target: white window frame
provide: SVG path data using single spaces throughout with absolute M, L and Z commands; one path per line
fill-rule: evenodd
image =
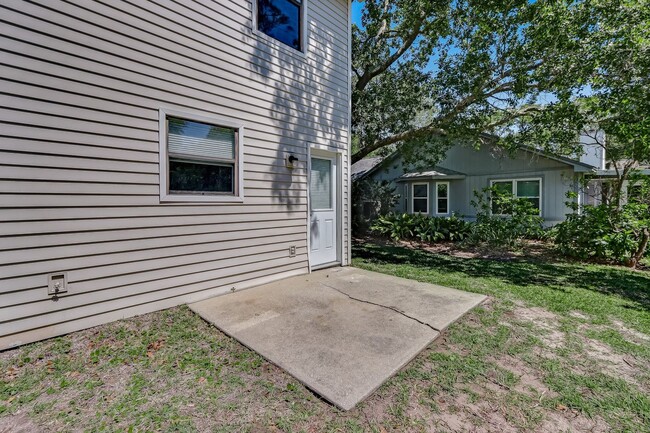
M 435 189 L 436 193 L 435 202 L 436 215 L 449 215 L 450 213 L 450 182 L 446 181 L 442 181 L 444 182 L 435 182 Z M 447 211 L 445 212 L 439 212 L 438 205 L 439 207 L 438 201 L 441 197 L 438 197 L 438 185 L 442 185 L 446 185 L 447 189 L 447 197 L 445 198 L 447 202 Z
M 308 0 L 302 0 L 301 13 L 301 27 L 300 32 L 301 44 L 300 51 L 266 34 L 258 29 L 258 0 L 251 0 L 252 6 L 252 22 L 251 33 L 255 36 L 263 40 L 276 48 L 283 50 L 290 53 L 297 54 L 304 59 L 306 57 L 308 50 L 308 38 L 309 34 L 308 29 Z
M 159 108 L 159 170 L 160 202 L 184 202 L 207 203 L 238 202 L 244 202 L 243 160 L 244 154 L 243 146 L 244 124 L 234 119 L 217 117 L 210 114 L 178 110 L 170 108 Z M 230 195 L 212 194 L 201 195 L 193 194 L 169 194 L 169 185 L 168 130 L 167 121 L 168 117 L 179 118 L 219 126 L 236 130 L 234 175 L 234 194 Z
M 430 212 L 429 201 L 430 190 L 428 182 L 419 182 L 411 184 L 411 214 L 424 214 L 429 215 Z M 422 200 L 426 200 L 426 212 L 415 212 L 414 207 L 414 199 Z M 426 197 L 414 197 L 415 187 L 419 185 L 426 185 Z
M 536 198 L 534 197 L 518 197 L 517 192 L 517 182 L 524 181 L 539 181 L 539 216 L 543 215 L 543 177 L 533 177 L 531 178 L 522 178 L 500 179 L 494 179 L 490 180 L 490 187 L 493 187 L 495 183 L 499 183 L 512 182 L 512 187 L 513 197 L 518 198 Z M 505 214 L 492 214 L 497 216 L 508 216 Z M 492 204 L 490 198 L 490 212 L 492 213 Z

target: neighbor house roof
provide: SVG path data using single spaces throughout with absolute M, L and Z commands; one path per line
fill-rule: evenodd
M 595 173 L 596 177 L 617 177 L 618 175 L 614 169 L 597 169 L 599 170 L 595 170 Z M 641 168 L 636 170 L 636 173 L 643 175 L 650 176 L 650 168 Z
M 385 157 L 370 157 L 364 158 L 351 165 L 351 180 L 358 180 L 369 175 L 387 162 L 400 154 L 396 151 Z M 528 146 L 521 145 L 520 149 L 546 158 L 564 163 L 573 167 L 576 172 L 594 172 L 598 171 L 596 167 L 572 158 L 561 156 L 557 156 L 543 150 Z M 465 174 L 437 166 L 433 168 L 435 170 L 403 174 L 397 181 L 403 181 L 417 179 L 460 179 L 465 178 Z
M 369 157 L 360 160 L 351 165 L 351 178 L 353 181 L 364 177 L 376 168 L 385 159 L 382 157 Z
M 434 170 L 418 172 L 406 173 L 398 178 L 396 181 L 400 182 L 416 180 L 446 180 L 463 179 L 467 176 L 465 174 L 460 172 L 448 169 L 442 167 L 436 166 Z
M 595 171 L 597 167 L 580 161 L 572 158 L 561 156 L 554 155 L 546 151 L 528 146 L 521 145 L 519 148 L 522 150 L 536 154 L 552 160 L 558 161 L 573 166 L 576 172 L 588 172 Z

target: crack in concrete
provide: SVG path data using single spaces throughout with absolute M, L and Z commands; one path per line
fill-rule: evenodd
M 347 293 L 335 287 L 329 285 L 322 282 L 319 282 L 321 285 L 331 289 L 347 297 L 352 300 L 388 309 L 401 315 L 407 318 L 415 321 L 423 325 L 428 327 L 438 333 L 442 333 L 443 331 L 434 327 L 427 323 L 415 317 L 411 316 L 400 310 L 394 307 L 388 306 L 370 301 L 354 297 Z

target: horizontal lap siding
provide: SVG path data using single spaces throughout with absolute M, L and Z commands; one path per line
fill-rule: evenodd
M 303 56 L 251 33 L 251 2 L 229 0 L 128 0 L 123 2 L 72 0 L 65 2 L 0 0 L 0 259 L 0 349 L 125 317 L 200 299 L 273 279 L 307 272 L 307 172 L 303 164 L 290 171 L 285 166 L 285 156 L 292 153 L 305 162 L 311 145 L 342 152 L 343 176 L 347 180 L 348 112 L 348 6 L 345 0 L 309 1 L 307 56 Z M 235 119 L 244 124 L 244 202 L 209 204 L 159 203 L 158 110 L 163 107 Z M 67 271 L 69 291 L 54 302 L 46 295 L 48 273 Z M 347 212 L 348 181 L 343 182 L 343 209 Z M 347 215 L 344 216 L 344 253 L 348 249 Z M 297 246 L 296 257 L 288 257 L 289 246 Z

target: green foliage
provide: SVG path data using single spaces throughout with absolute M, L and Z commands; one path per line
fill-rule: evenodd
M 442 241 L 460 241 L 465 239 L 469 235 L 471 224 L 455 216 L 447 217 L 449 218 L 431 217 L 420 214 L 399 214 L 392 213 L 379 217 L 372 226 L 372 231 L 377 234 L 388 237 L 394 240 L 416 240 L 430 243 Z
M 362 235 L 366 233 L 375 219 L 380 215 L 384 215 L 388 213 L 393 209 L 400 196 L 395 192 L 395 188 L 385 181 L 379 182 L 369 179 L 363 179 L 352 183 L 352 230 L 355 235 Z
M 478 191 L 474 191 L 474 199 L 470 202 L 476 210 L 476 222 L 472 227 L 471 234 L 468 241 L 476 244 L 485 243 L 491 246 L 502 247 L 510 247 L 515 246 L 524 239 L 543 239 L 547 236 L 543 226 L 543 219 L 539 214 L 539 210 L 528 200 L 514 197 L 510 194 L 502 191 L 495 187 L 491 187 Z
M 650 160 L 650 40 L 650 5 L 647 0 L 582 0 L 566 2 L 517 0 L 487 2 L 439 0 L 365 0 L 361 26 L 353 25 L 352 46 L 352 129 L 356 139 L 353 162 L 377 150 L 398 148 L 408 163 L 422 162 L 430 166 L 437 162 L 452 141 L 475 145 L 487 141 L 506 147 L 515 147 L 524 143 L 566 155 L 579 151 L 577 132 L 586 127 L 604 130 L 608 137 L 608 157 L 638 161 Z
M 643 255 L 647 255 L 647 245 L 643 245 L 645 237 L 650 229 L 650 208 L 647 204 L 639 203 L 629 203 L 619 208 L 615 206 L 604 204 L 597 206 L 585 206 L 580 214 L 576 212 L 567 216 L 567 220 L 557 226 L 555 240 L 557 247 L 563 254 L 582 259 L 600 259 L 634 265 Z

